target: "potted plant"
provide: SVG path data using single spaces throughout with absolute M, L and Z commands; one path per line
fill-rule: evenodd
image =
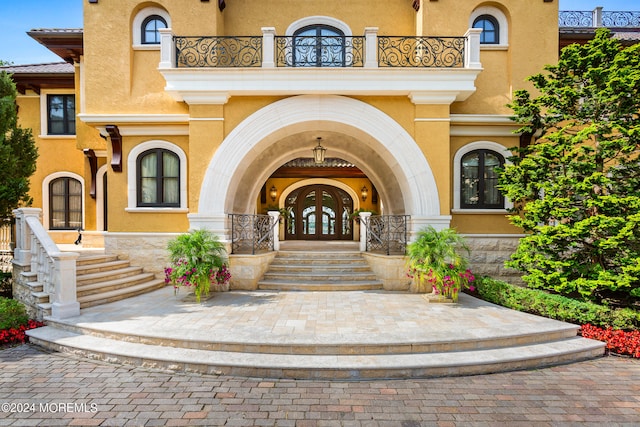
M 358 224 L 360 222 L 360 218 L 359 214 L 362 212 L 369 212 L 373 215 L 377 215 L 377 213 L 375 210 L 367 209 L 355 209 L 349 216 L 350 221 L 351 220 L 355 220 Z
M 174 285 L 176 292 L 181 286 L 193 287 L 196 299 L 199 303 L 202 295 L 208 295 L 212 284 L 214 284 L 214 290 L 228 290 L 229 283 L 231 276 L 226 263 L 227 255 L 225 247 L 216 235 L 207 230 L 201 229 L 182 234 L 168 243 L 170 266 L 165 269 L 165 283 Z
M 466 288 L 474 290 L 472 283 L 475 278 L 469 269 L 467 260 L 459 251 L 470 252 L 463 238 L 452 229 L 436 230 L 432 227 L 427 227 L 419 232 L 416 240 L 408 245 L 407 249 L 409 276 L 413 278 L 416 292 L 428 292 L 432 290 L 436 300 L 457 302 L 459 292 Z

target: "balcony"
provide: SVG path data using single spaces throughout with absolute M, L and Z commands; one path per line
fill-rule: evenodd
M 463 37 L 378 36 L 376 28 L 367 28 L 364 36 L 277 36 L 273 27 L 264 28 L 261 36 L 190 37 L 173 35 L 170 29 L 161 29 L 161 59 L 159 70 L 166 79 L 166 91 L 177 100 L 189 103 L 224 103 L 232 96 L 290 95 L 315 94 L 408 96 L 416 103 L 448 103 L 464 100 L 475 91 L 475 80 L 482 68 L 479 60 L 480 46 L 479 29 L 469 29 Z
M 559 28 L 595 28 L 599 27 L 616 28 L 640 28 L 640 12 L 636 11 L 603 11 L 603 7 L 598 7 L 591 11 L 560 11 L 559 16 Z

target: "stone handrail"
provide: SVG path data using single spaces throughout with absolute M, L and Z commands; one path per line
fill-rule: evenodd
M 43 291 L 48 294 L 51 304 L 51 314 L 54 319 L 60 319 L 79 315 L 80 309 L 76 293 L 76 263 L 79 253 L 73 252 L 62 252 L 53 241 L 41 223 L 41 209 L 33 208 L 21 208 L 14 211 L 16 218 L 16 244 L 14 262 L 23 266 L 30 266 L 30 271 L 36 274 L 36 281 L 43 285 Z

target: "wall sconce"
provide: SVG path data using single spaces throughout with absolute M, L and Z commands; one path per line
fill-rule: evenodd
M 365 186 L 363 186 L 361 190 L 361 197 L 363 202 L 366 201 L 368 194 L 369 189 Z
M 277 196 L 277 188 L 274 186 L 272 186 L 269 193 L 272 200 L 273 201 L 275 201 Z
M 322 147 L 321 144 L 321 137 L 317 137 L 318 144 L 313 150 L 314 161 L 316 164 L 320 164 L 324 163 L 325 157 L 326 148 Z

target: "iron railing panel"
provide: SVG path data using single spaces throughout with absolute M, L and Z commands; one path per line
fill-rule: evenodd
M 276 67 L 364 67 L 364 54 L 365 36 L 275 36 Z
M 194 36 L 174 36 L 176 60 L 177 68 L 202 67 L 262 67 L 262 36 L 228 36 L 220 37 L 204 36 L 200 37 Z
M 426 37 L 404 36 L 378 36 L 378 62 L 380 67 L 427 67 L 450 68 L 464 68 L 465 50 L 466 37 Z
M 239 214 L 228 214 L 231 221 L 231 230 L 232 254 L 247 253 L 253 254 L 263 251 L 274 251 L 274 228 L 278 223 L 269 215 Z
M 365 220 L 366 232 L 367 234 L 366 247 L 367 252 L 381 252 L 389 255 L 396 254 L 405 255 L 408 236 L 408 227 L 410 215 L 372 215 Z

